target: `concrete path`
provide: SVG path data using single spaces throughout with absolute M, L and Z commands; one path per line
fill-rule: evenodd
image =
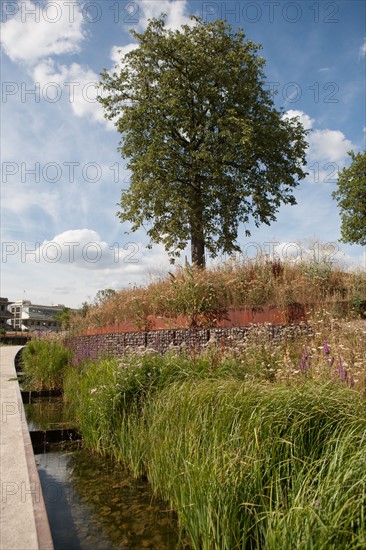
M 0 438 L 1 460 L 0 471 L 1 493 L 0 542 L 0 550 L 53 550 L 53 545 L 39 479 L 19 388 L 16 376 L 14 361 L 15 355 L 22 346 L 0 346 L 1 365 L 0 370 Z

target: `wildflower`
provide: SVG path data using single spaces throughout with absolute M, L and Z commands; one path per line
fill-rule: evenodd
M 337 372 L 339 377 L 342 382 L 347 382 L 348 380 L 348 372 L 346 368 L 344 366 L 341 358 L 339 358 Z
M 308 350 L 306 345 L 304 345 L 304 351 L 299 364 L 300 370 L 303 374 L 307 372 L 308 370 L 312 368 L 311 359 L 311 358 L 308 353 Z
M 329 341 L 325 340 L 323 346 L 323 350 L 325 355 L 328 356 L 330 353 L 330 349 L 328 343 L 328 342 Z
M 90 395 L 91 393 L 92 395 L 96 393 L 97 391 L 97 389 L 96 388 L 92 388 L 90 391 Z

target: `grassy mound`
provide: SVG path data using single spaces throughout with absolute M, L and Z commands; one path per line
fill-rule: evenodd
M 171 318 L 184 315 L 191 327 L 204 326 L 214 326 L 217 320 L 223 318 L 228 308 L 257 307 L 269 305 L 284 306 L 299 304 L 307 306 L 309 311 L 326 310 L 338 315 L 358 315 L 363 313 L 366 308 L 366 272 L 346 272 L 336 265 L 326 261 L 288 262 L 259 260 L 248 262 L 227 262 L 211 269 L 201 270 L 194 267 L 177 268 L 175 272 L 155 279 L 145 286 L 130 288 L 106 294 L 105 298 L 85 308 L 71 318 L 71 331 L 77 333 L 125 321 L 132 321 L 138 328 L 145 329 L 149 327 L 149 315 L 161 316 Z

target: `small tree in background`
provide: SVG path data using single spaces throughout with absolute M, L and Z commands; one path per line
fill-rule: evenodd
M 229 253 L 240 249 L 237 243 L 239 222 L 247 224 L 252 220 L 255 226 L 272 223 L 281 204 L 297 204 L 291 191 L 306 174 L 302 169 L 305 163 L 306 133 L 298 119 L 286 119 L 275 107 L 269 91 L 265 90 L 264 59 L 257 54 L 262 47 L 246 39 L 243 31 L 233 32 L 231 26 L 223 21 L 205 22 L 193 16 L 194 25 L 183 25 L 180 30 L 172 31 L 165 28 L 165 16 L 150 20 L 145 33 L 131 32 L 139 45 L 123 57 L 120 70 L 111 74 L 105 70 L 102 74 L 103 97 L 98 100 L 103 104 L 107 118 L 114 121 L 122 137 L 120 151 L 123 157 L 129 159 L 128 168 L 132 171 L 130 188 L 122 191 L 119 216 L 121 222 L 131 222 L 133 232 L 147 222 L 151 242 L 162 242 L 173 257 L 178 255 L 190 240 L 193 264 L 204 266 L 206 249 L 213 258 L 220 252 Z
M 107 301 L 115 297 L 116 293 L 116 290 L 109 288 L 105 289 L 102 289 L 98 291 L 94 299 L 94 304 L 97 305 L 101 305 Z
M 65 306 L 62 310 L 54 315 L 54 319 L 61 324 L 61 326 L 62 330 L 69 330 L 71 321 L 71 317 L 72 313 L 70 308 Z
M 337 200 L 340 210 L 341 220 L 341 231 L 342 241 L 346 243 L 366 245 L 366 150 L 357 154 L 350 150 L 349 155 L 352 161 L 349 167 L 343 169 L 339 174 L 337 190 L 332 194 L 333 198 Z

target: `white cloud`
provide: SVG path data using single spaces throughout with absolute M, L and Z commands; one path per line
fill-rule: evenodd
M 12 300 L 23 298 L 29 299 L 34 303 L 49 304 L 59 302 L 71 307 L 79 307 L 84 300 L 92 301 L 98 290 L 105 288 L 121 289 L 132 285 L 143 285 L 149 283 L 149 278 L 165 273 L 171 268 L 167 254 L 162 245 L 154 245 L 153 250 L 148 250 L 139 242 L 130 241 L 123 244 L 114 243 L 108 244 L 97 231 L 85 228 L 65 231 L 37 246 L 37 243 L 16 241 L 2 243 L 2 264 L 3 286 L 8 297 Z
M 71 5 L 60 0 L 49 0 L 44 7 L 39 3 L 33 3 L 29 0 L 24 0 L 19 4 L 19 8 L 16 14 L 2 25 L 2 41 L 4 50 L 12 61 L 25 63 L 34 82 L 40 86 L 40 96 L 47 101 L 66 100 L 77 117 L 87 117 L 93 121 L 105 124 L 108 129 L 114 129 L 113 123 L 105 119 L 102 106 L 96 100 L 100 78 L 94 71 L 77 63 L 73 63 L 69 66 L 65 65 L 58 65 L 51 56 L 63 54 L 73 54 L 80 51 L 82 42 L 86 35 L 83 29 L 83 15 L 79 8 L 70 11 Z M 35 11 L 35 15 L 30 14 L 31 10 Z
M 108 267 L 116 267 L 119 261 L 123 258 L 119 249 L 115 250 L 113 246 L 109 246 L 107 242 L 101 239 L 100 235 L 96 231 L 89 229 L 77 229 L 75 230 L 69 230 L 57 235 L 50 241 L 45 240 L 40 248 L 40 259 L 47 263 L 72 264 L 77 267 L 85 269 L 104 269 Z
M 57 84 L 57 85 L 61 85 L 67 78 L 68 68 L 64 66 L 60 65 L 60 72 L 58 73 L 55 72 L 55 62 L 50 58 L 48 58 L 43 60 L 34 67 L 32 71 L 33 79 L 34 81 L 40 83 L 43 89 L 47 84 L 53 82 Z
M 138 43 L 130 43 L 124 46 L 113 46 L 110 53 L 110 56 L 113 62 L 118 66 L 122 57 L 123 57 L 128 53 L 138 47 Z
M 158 18 L 163 13 L 167 15 L 166 20 L 166 27 L 173 30 L 177 30 L 184 24 L 193 24 L 187 13 L 187 0 L 181 0 L 174 1 L 166 0 L 140 0 L 139 5 L 140 11 L 142 12 L 142 16 L 139 20 L 139 28 L 142 29 L 147 28 L 148 20 L 152 18 Z
M 131 51 L 132 51 L 138 47 L 138 43 L 130 43 L 124 46 L 113 46 L 110 52 L 110 57 L 113 62 L 113 66 L 109 72 L 112 73 L 116 71 L 118 72 L 122 70 L 124 64 L 121 62 L 125 55 Z
M 217 266 L 230 259 L 239 262 L 248 262 L 266 258 L 273 260 L 276 259 L 286 263 L 297 264 L 301 262 L 322 262 L 345 268 L 352 266 L 360 268 L 365 268 L 366 253 L 358 255 L 357 254 L 353 257 L 346 252 L 347 247 L 340 246 L 338 242 L 334 240 L 325 241 L 314 236 L 309 238 L 279 239 L 270 237 L 254 240 L 250 240 L 241 244 L 241 251 L 233 254 L 217 258 L 208 262 L 208 266 Z
M 43 6 L 38 2 L 33 3 L 29 0 L 23 0 L 18 5 L 18 9 L 14 16 L 3 23 L 1 40 L 5 52 L 12 61 L 24 62 L 28 64 L 34 64 L 38 60 L 53 55 L 72 54 L 80 51 L 80 46 L 85 36 L 82 13 L 78 9 L 71 12 L 67 9 L 66 3 L 59 0 L 53 0 Z
M 162 13 L 166 14 L 165 24 L 166 28 L 173 30 L 178 30 L 183 24 L 192 25 L 194 24 L 187 13 L 187 0 L 181 0 L 174 1 L 166 0 L 162 0 L 158 1 L 152 0 L 140 0 L 138 4 L 139 10 L 139 15 L 142 14 L 139 18 L 137 28 L 141 31 L 145 30 L 148 24 L 149 19 L 158 18 Z M 137 43 L 130 43 L 124 46 L 113 46 L 111 50 L 110 56 L 115 65 L 115 69 L 120 69 L 121 67 L 120 60 L 128 53 L 139 46 Z
M 33 188 L 33 184 L 28 184 L 25 193 L 24 185 L 19 184 L 12 186 L 3 186 L 2 195 L 3 209 L 19 223 L 31 224 L 31 218 L 26 214 L 36 207 L 54 221 L 58 219 L 60 215 L 60 209 L 59 207 L 60 197 L 59 193 L 53 189 L 48 189 Z M 34 225 L 37 225 L 37 221 L 34 219 Z
M 308 156 L 313 159 L 318 159 L 323 162 L 335 162 L 340 166 L 344 166 L 344 162 L 347 157 L 347 152 L 354 147 L 351 141 L 346 138 L 342 131 L 326 129 L 324 130 L 314 130 L 309 137 L 309 149 Z
M 365 57 L 366 55 L 366 37 L 363 44 L 360 48 L 359 51 L 359 56 L 361 57 Z
M 310 118 L 307 114 L 299 110 L 289 110 L 284 114 L 284 118 L 288 118 L 298 117 L 306 130 L 311 130 L 307 137 L 309 145 L 307 155 L 309 161 L 317 161 L 323 163 L 336 163 L 339 169 L 344 166 L 345 161 L 347 157 L 347 152 L 356 147 L 340 130 L 322 129 L 313 129 L 315 120 Z
M 35 83 L 39 83 L 42 94 L 52 99 L 59 94 L 60 100 L 66 97 L 76 117 L 87 117 L 96 122 L 105 124 L 108 129 L 114 129 L 113 122 L 105 119 L 103 108 L 96 100 L 96 96 L 104 91 L 96 87 L 101 78 L 94 71 L 77 63 L 73 63 L 69 66 L 56 64 L 52 56 L 63 54 L 73 54 L 79 51 L 86 34 L 83 28 L 83 14 L 79 6 L 72 6 L 60 0 L 48 0 L 46 4 L 24 0 L 19 5 L 15 14 L 2 25 L 2 41 L 4 50 L 12 61 L 25 63 Z M 161 12 L 167 14 L 166 23 L 167 27 L 173 29 L 179 28 L 183 23 L 193 24 L 186 14 L 187 0 L 172 2 L 168 0 L 157 1 L 141 0 L 139 7 L 141 16 L 138 23 L 140 30 L 147 26 L 148 19 L 160 16 Z M 135 48 L 135 44 L 131 43 L 121 47 L 115 45 L 111 51 L 111 57 L 118 69 L 121 58 L 128 52 Z
M 144 245 L 132 238 L 122 245 L 116 242 L 110 245 L 94 230 L 85 228 L 69 230 L 55 236 L 52 240 L 43 242 L 40 248 L 40 260 L 50 263 L 55 263 L 71 265 L 84 269 L 93 270 L 107 270 L 109 274 L 113 271 L 122 269 L 125 274 L 140 277 L 145 274 L 147 269 L 153 269 L 158 265 L 169 266 L 168 257 L 162 245 L 154 246 L 154 250 L 147 255 L 141 253 L 145 249 Z
M 348 271 L 359 272 L 366 272 L 366 251 L 359 253 L 352 256 L 348 253 L 343 253 L 343 260 L 342 267 L 344 266 Z
M 287 261 L 297 263 L 302 261 L 309 262 L 324 262 L 335 265 L 344 264 L 346 255 L 341 249 L 337 242 L 323 242 L 314 237 L 308 239 L 290 242 L 289 241 L 276 243 L 273 248 L 274 256 L 278 258 L 282 261 Z
M 302 111 L 298 110 L 289 110 L 284 114 L 283 118 L 288 119 L 294 118 L 298 117 L 300 121 L 306 130 L 310 129 L 312 128 L 315 121 L 308 116 L 310 115 L 308 115 Z
M 98 122 L 105 123 L 108 128 L 113 128 L 112 123 L 104 118 L 103 109 L 96 99 L 99 92 L 98 85 L 100 78 L 93 70 L 74 63 L 69 66 L 63 65 L 56 65 L 52 59 L 48 58 L 37 64 L 33 69 L 32 74 L 34 81 L 39 83 L 42 90 L 42 95 L 55 94 L 60 93 L 60 100 L 63 96 L 69 102 L 75 115 L 79 117 L 87 116 Z

